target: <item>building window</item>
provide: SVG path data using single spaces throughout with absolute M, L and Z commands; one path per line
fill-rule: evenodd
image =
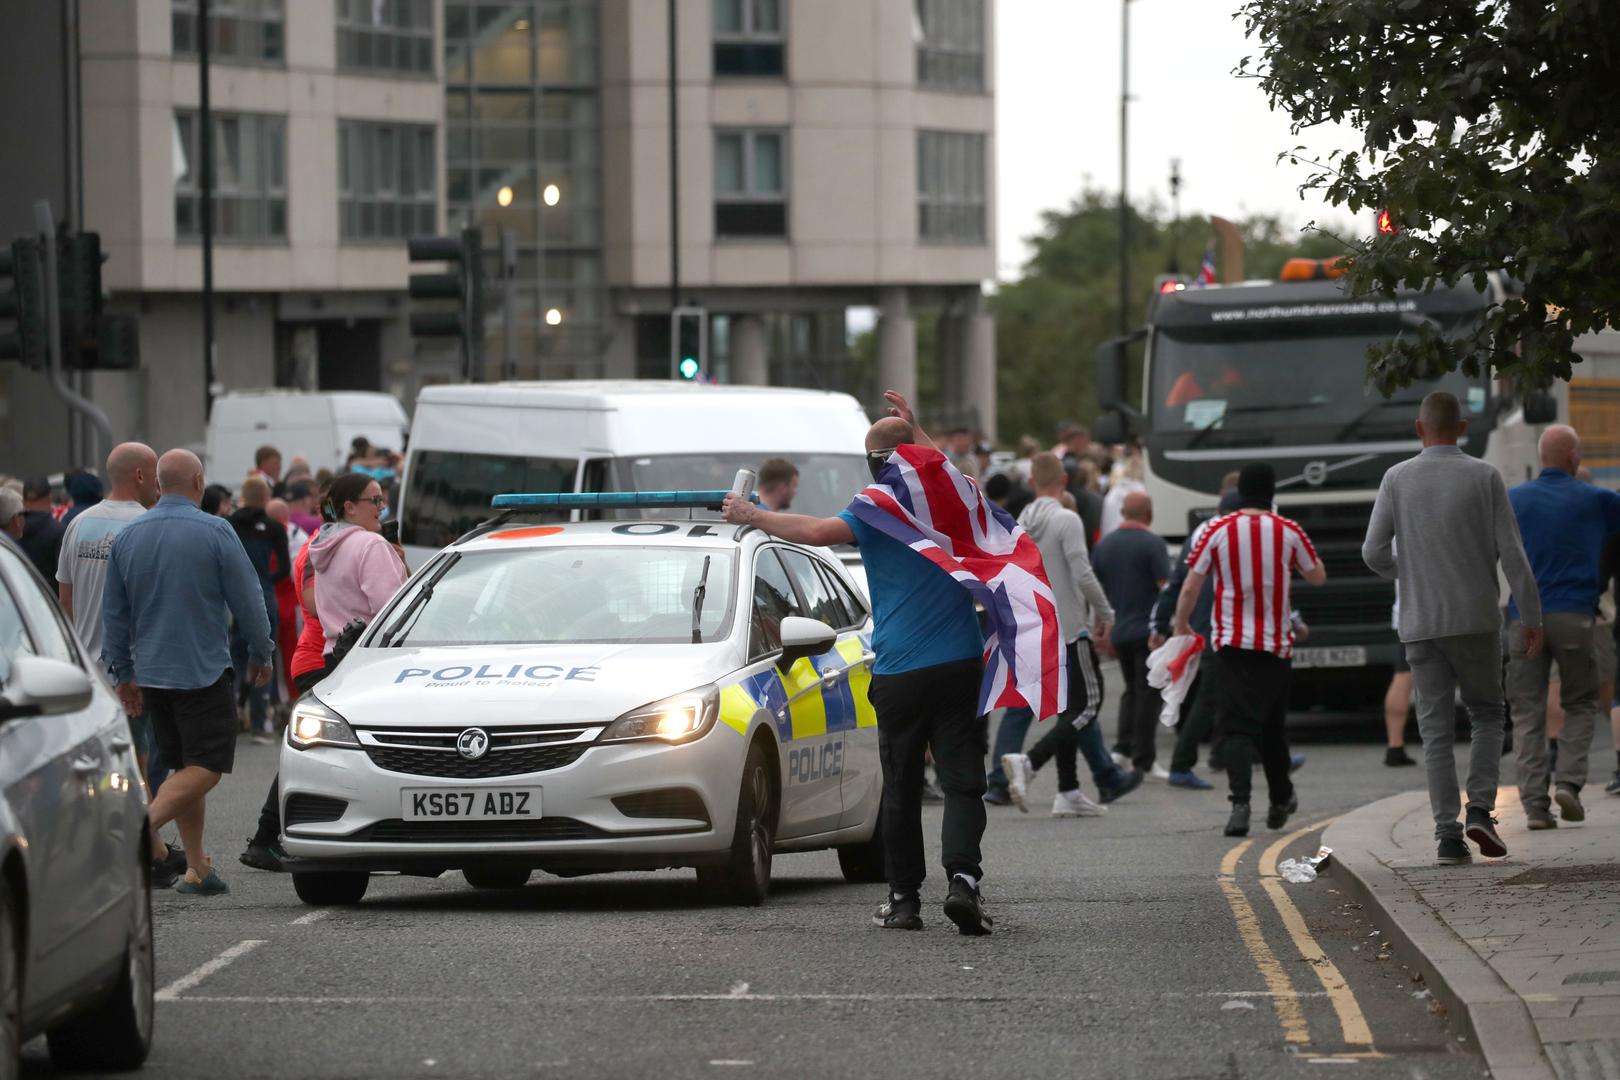
M 210 6 L 210 61 L 285 64 L 283 0 L 216 0 Z M 171 14 L 173 53 L 178 56 L 196 56 L 199 45 L 199 16 L 197 0 L 172 0 Z
M 984 56 L 985 16 L 983 0 L 916 0 L 914 35 L 917 41 L 917 80 L 920 85 L 954 90 L 984 90 Z
M 781 78 L 785 73 L 785 47 L 783 23 L 783 0 L 713 0 L 713 57 L 714 75 L 723 77 Z
M 253 114 L 216 113 L 213 117 L 214 190 L 213 195 L 214 235 L 219 239 L 252 242 L 284 241 L 287 235 L 286 126 L 285 117 Z M 195 111 L 177 111 L 175 119 L 175 174 L 175 215 L 177 236 L 187 238 L 201 235 L 200 156 L 200 126 Z
M 986 236 L 985 134 L 976 133 L 923 131 L 918 133 L 918 237 L 925 242 L 958 243 L 984 243 Z
M 346 71 L 397 73 L 429 76 L 434 74 L 434 28 L 432 0 L 336 0 L 337 68 Z
M 724 238 L 784 238 L 787 233 L 787 183 L 786 134 L 780 131 L 735 130 L 716 132 L 714 147 L 714 171 L 716 236 Z
M 340 222 L 341 238 L 346 241 L 395 240 L 436 232 L 434 128 L 422 125 L 400 125 L 340 120 L 338 137 Z

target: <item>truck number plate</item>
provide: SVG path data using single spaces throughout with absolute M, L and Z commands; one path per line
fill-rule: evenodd
M 537 819 L 541 817 L 541 788 L 481 788 L 473 789 L 435 788 L 431 789 L 404 789 L 401 794 L 402 816 L 405 820 L 486 819 Z
M 1299 648 L 1293 652 L 1293 667 L 1298 668 L 1333 668 L 1366 666 L 1366 647 L 1358 646 Z

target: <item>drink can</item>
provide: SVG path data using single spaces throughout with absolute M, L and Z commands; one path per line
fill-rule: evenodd
M 756 474 L 752 469 L 742 468 L 737 471 L 731 492 L 740 497 L 746 499 L 753 494 L 756 478 Z

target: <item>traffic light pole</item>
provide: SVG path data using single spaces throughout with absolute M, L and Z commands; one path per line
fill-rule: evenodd
M 197 119 L 199 130 L 201 240 L 202 250 L 202 279 L 205 421 L 211 416 L 216 377 L 213 263 L 213 190 L 214 184 L 212 119 L 210 93 L 210 0 L 198 0 L 199 113 Z
M 45 344 L 46 368 L 53 391 L 72 411 L 81 415 L 92 425 L 102 442 L 101 449 L 91 448 L 91 461 L 97 461 L 114 446 L 110 423 L 104 411 L 72 389 L 65 380 L 59 289 L 58 262 L 55 219 L 48 200 L 39 200 L 34 204 L 35 222 L 43 248 L 44 273 L 43 290 L 47 332 Z
M 1128 121 L 1129 85 L 1129 0 L 1122 0 L 1121 49 L 1120 132 L 1119 250 L 1119 311 L 1118 326 L 1121 337 L 1130 333 L 1129 303 L 1131 294 L 1129 241 L 1130 209 L 1128 195 Z

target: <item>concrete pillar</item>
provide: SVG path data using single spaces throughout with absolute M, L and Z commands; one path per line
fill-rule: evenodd
M 994 322 L 993 317 L 980 311 L 960 318 L 963 365 L 963 385 L 966 404 L 976 412 L 979 427 L 992 442 L 996 436 L 997 391 Z
M 634 316 L 615 315 L 610 318 L 608 325 L 608 334 L 602 357 L 602 377 L 608 379 L 632 379 L 638 376 L 638 359 L 636 353 L 636 321 Z M 661 370 L 667 378 L 668 359 L 666 354 Z
M 769 369 L 767 355 L 767 337 L 763 319 L 758 316 L 734 316 L 730 322 L 730 382 L 737 385 L 769 385 Z
M 963 380 L 962 318 L 943 313 L 936 318 L 937 361 L 939 365 L 938 380 L 940 395 L 940 415 L 934 419 L 935 426 L 943 429 L 968 421 Z
M 917 392 L 916 336 L 915 320 L 910 315 L 907 291 L 903 288 L 886 288 L 880 299 L 880 315 L 878 323 L 878 393 L 890 389 L 896 390 L 915 405 Z

